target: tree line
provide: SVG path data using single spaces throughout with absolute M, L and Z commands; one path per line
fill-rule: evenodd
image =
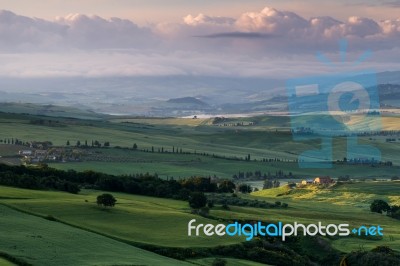
M 78 139 L 75 143 L 75 146 L 78 147 L 87 148 L 91 147 L 95 147 L 99 148 L 103 146 L 104 147 L 110 147 L 111 145 L 109 141 L 106 141 L 102 144 L 100 141 L 96 140 L 91 140 L 91 142 L 89 145 L 88 140 L 86 140 L 83 142 L 82 142 L 79 140 Z M 70 146 L 72 145 L 70 140 L 67 140 L 66 142 L 66 146 Z
M 32 189 L 42 189 L 66 191 L 73 193 L 78 193 L 81 187 L 90 188 L 113 192 L 123 192 L 142 195 L 187 200 L 191 192 L 201 192 L 206 193 L 210 192 L 221 193 L 231 193 L 236 189 L 236 185 L 230 180 L 222 180 L 218 182 L 213 182 L 210 177 L 191 177 L 186 179 L 176 180 L 172 178 L 165 180 L 160 178 L 155 174 L 143 173 L 131 175 L 118 176 L 92 171 L 79 172 L 72 170 L 65 171 L 48 167 L 46 164 L 42 164 L 37 167 L 15 166 L 0 164 L 0 184 L 2 185 Z
M 234 180 L 241 179 L 250 179 L 248 178 L 257 179 L 262 179 L 283 178 L 294 178 L 294 177 L 291 171 L 287 173 L 282 170 L 275 171 L 275 173 L 267 172 L 268 173 L 263 173 L 259 170 L 255 170 L 257 171 L 242 171 L 244 172 L 239 171 L 238 173 L 233 175 L 232 177 Z
M 80 191 L 79 185 L 66 179 L 62 179 L 50 173 L 45 174 L 44 176 L 39 174 L 38 172 L 26 171 L 22 169 L 10 168 L 0 164 L 0 184 L 2 185 L 22 188 L 29 189 L 33 189 L 56 190 L 63 191 L 75 194 Z

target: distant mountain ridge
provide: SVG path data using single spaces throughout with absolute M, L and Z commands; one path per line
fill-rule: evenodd
M 49 115 L 65 115 L 64 109 L 68 107 L 85 111 L 74 111 L 82 115 L 93 117 L 93 113 L 102 114 L 134 115 L 147 116 L 183 116 L 205 114 L 213 115 L 276 111 L 287 111 L 288 97 L 285 86 L 285 79 L 228 77 L 220 78 L 201 76 L 176 76 L 172 77 L 157 77 L 87 78 L 21 79 L 4 78 L 0 80 L 1 102 L 10 103 L 32 103 L 37 107 L 2 105 L 0 111 L 7 112 L 15 110 L 22 112 Z M 375 73 L 379 86 L 379 95 L 382 106 L 389 107 L 400 107 L 400 71 Z M 48 106 L 64 106 L 60 109 L 49 108 Z M 362 75 L 353 78 L 363 78 Z M 320 101 L 316 101 L 309 104 L 315 104 Z
M 193 97 L 183 97 L 181 98 L 174 98 L 170 99 L 167 101 L 168 103 L 183 104 L 190 104 L 204 106 L 208 106 L 208 104 L 204 102 L 197 98 Z
M 9 102 L 5 103 L 0 103 L 0 113 L 24 114 L 44 116 L 55 117 L 73 118 L 93 120 L 98 120 L 103 118 L 107 116 L 89 110 L 85 110 L 81 108 L 66 106 L 48 105 L 44 105 L 28 103 L 18 103 Z

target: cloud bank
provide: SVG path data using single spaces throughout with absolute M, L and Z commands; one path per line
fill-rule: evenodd
M 0 11 L 0 76 L 22 77 L 27 76 L 132 76 L 171 75 L 274 76 L 278 75 L 287 76 L 320 70 L 321 66 L 315 64 L 314 54 L 319 51 L 326 53 L 332 58 L 338 57 L 338 41 L 344 38 L 349 41 L 349 59 L 356 59 L 363 50 L 368 49 L 374 51 L 375 57 L 370 65 L 379 69 L 396 68 L 400 59 L 400 18 L 378 21 L 368 18 L 353 16 L 344 21 L 327 16 L 305 18 L 295 13 L 266 7 L 258 12 L 244 12 L 237 17 L 221 17 L 202 14 L 184 16 L 180 23 L 157 23 L 141 26 L 132 21 L 119 18 L 107 18 L 78 14 L 73 14 L 51 20 L 21 16 L 9 11 Z M 309 67 L 306 71 L 304 65 Z
M 141 28 L 131 21 L 125 19 L 115 18 L 106 19 L 96 16 L 89 16 L 78 14 L 72 14 L 65 17 L 58 17 L 52 21 L 48 21 L 37 18 L 32 18 L 21 16 L 9 11 L 0 11 L 0 50 L 3 52 L 23 52 L 46 51 L 61 51 L 67 49 L 101 49 L 112 48 L 116 49 L 121 48 L 143 48 L 155 42 L 154 36 L 149 28 Z
M 242 39 L 248 38 L 254 42 L 254 37 L 265 36 L 275 36 L 275 38 L 263 38 L 269 40 L 264 42 L 259 41 L 261 45 L 268 46 L 269 50 L 294 54 L 308 52 L 314 53 L 318 50 L 327 51 L 332 51 L 337 50 L 337 41 L 344 38 L 348 39 L 351 44 L 351 50 L 358 50 L 367 49 L 376 50 L 391 49 L 399 46 L 400 42 L 400 19 L 394 20 L 390 20 L 376 21 L 372 19 L 354 16 L 350 17 L 345 21 L 340 21 L 334 18 L 328 16 L 314 17 L 307 19 L 293 12 L 281 11 L 267 7 L 259 12 L 246 12 L 234 19 L 215 17 L 211 17 L 201 14 L 197 16 L 187 16 L 179 27 L 175 25 L 173 27 L 175 34 L 189 36 L 194 33 L 197 37 L 201 32 L 206 37 L 222 38 L 231 37 L 236 37 Z M 171 33 L 171 29 L 166 33 Z
M 246 12 L 235 18 L 209 16 L 202 14 L 196 16 L 188 15 L 183 18 L 181 23 L 161 23 L 144 27 L 140 27 L 132 21 L 113 17 L 107 19 L 96 16 L 90 16 L 79 14 L 71 14 L 64 17 L 58 17 L 52 21 L 18 15 L 9 11 L 0 11 L 0 48 L 3 52 L 8 51 L 22 52 L 40 50 L 46 51 L 66 49 L 124 49 L 133 48 L 142 49 L 154 47 L 166 40 L 170 41 L 175 39 L 177 47 L 182 47 L 178 43 L 185 39 L 189 44 L 197 41 L 192 38 L 198 36 L 217 38 L 224 38 L 253 39 L 264 36 L 275 36 L 277 41 L 273 43 L 281 48 L 293 47 L 292 51 L 283 51 L 295 53 L 304 49 L 297 49 L 299 45 L 326 50 L 331 48 L 330 44 L 342 38 L 346 38 L 354 42 L 352 49 L 363 49 L 367 46 L 374 50 L 378 50 L 396 47 L 399 45 L 400 29 L 400 19 L 376 21 L 371 19 L 354 16 L 345 21 L 340 21 L 331 17 L 323 16 L 306 19 L 295 13 L 286 11 L 281 11 L 267 7 L 258 12 Z M 201 45 L 207 46 L 207 42 Z

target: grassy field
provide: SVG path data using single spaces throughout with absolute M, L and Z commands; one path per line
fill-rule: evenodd
M 5 259 L 1 258 L 0 259 L 0 266 L 14 266 L 17 265 Z
M 27 114 L 44 115 L 52 117 L 65 117 L 83 119 L 96 120 L 101 119 L 108 116 L 95 113 L 91 111 L 87 111 L 71 107 L 64 106 L 48 105 L 44 105 L 25 103 L 2 103 L 0 107 L 0 112 L 7 113 L 23 114 Z
M 101 149 L 99 157 L 105 157 L 105 162 L 97 161 L 72 162 L 64 163 L 50 163 L 50 166 L 56 168 L 64 170 L 73 169 L 80 171 L 89 170 L 94 170 L 111 174 L 129 174 L 141 172 L 157 173 L 161 177 L 173 176 L 174 178 L 194 176 L 211 176 L 215 175 L 222 178 L 230 178 L 239 172 L 252 172 L 259 170 L 263 173 L 270 173 L 274 174 L 278 171 L 282 170 L 288 175 L 290 171 L 294 175 L 302 177 L 325 175 L 336 177 L 347 175 L 354 177 L 370 178 L 375 177 L 381 178 L 382 177 L 390 178 L 396 175 L 400 172 L 400 167 L 396 166 L 390 167 L 374 167 L 359 165 L 334 165 L 329 169 L 303 169 L 299 168 L 297 163 L 291 162 L 277 162 L 243 161 L 229 160 L 198 155 L 193 155 L 150 153 L 129 150 L 109 149 Z
M 187 238 L 187 222 L 195 217 L 200 222 L 216 223 L 215 221 L 191 215 L 186 202 L 118 193 L 113 193 L 118 200 L 116 207 L 111 210 L 106 210 L 95 205 L 95 197 L 99 191 L 84 190 L 80 195 L 74 195 L 58 192 L 33 191 L 29 190 L 1 187 L 1 203 L 44 216 L 51 215 L 67 223 L 99 232 L 103 234 L 134 243 L 143 243 L 163 246 L 188 247 L 201 247 L 233 244 L 243 240 L 235 238 L 207 238 L 203 237 Z M 313 223 L 320 221 L 324 223 L 349 223 L 351 227 L 366 225 L 381 225 L 384 229 L 384 236 L 382 240 L 369 240 L 352 237 L 340 238 L 330 240 L 333 246 L 342 251 L 357 250 L 361 247 L 368 250 L 378 245 L 385 245 L 400 251 L 400 238 L 399 221 L 380 214 L 369 212 L 369 204 L 374 199 L 383 199 L 393 204 L 400 204 L 400 197 L 397 192 L 400 188 L 400 182 L 366 182 L 339 186 L 331 189 L 318 189 L 314 187 L 293 190 L 283 187 L 275 189 L 261 191 L 245 197 L 256 199 L 264 199 L 270 202 L 280 201 L 289 204 L 289 209 L 266 209 L 239 207 L 231 206 L 231 210 L 227 211 L 218 207 L 211 210 L 211 215 L 218 218 L 270 221 Z M 288 195 L 277 196 L 284 193 Z
M 27 211 L 45 216 L 50 215 L 70 224 L 96 231 L 117 238 L 137 243 L 145 243 L 159 246 L 178 247 L 201 247 L 233 244 L 242 241 L 242 238 L 234 238 L 226 239 L 215 237 L 209 237 L 187 238 L 187 223 L 194 218 L 200 222 L 215 223 L 217 222 L 197 216 L 191 214 L 187 202 L 181 201 L 148 197 L 118 193 L 112 193 L 118 200 L 116 207 L 112 210 L 101 208 L 96 205 L 96 196 L 102 192 L 85 190 L 78 195 L 56 192 L 35 191 L 1 187 L 2 202 Z
M 217 160 L 205 160 L 200 163 L 189 162 L 189 163 L 182 162 L 178 163 L 164 162 L 142 163 L 123 163 L 113 162 L 109 163 L 95 162 L 69 163 L 51 163 L 50 166 L 56 168 L 64 170 L 74 169 L 78 171 L 93 170 L 113 174 L 126 174 L 143 173 L 147 172 L 152 173 L 156 173 L 161 177 L 171 177 L 180 178 L 194 176 L 213 176 L 214 174 L 222 178 L 230 178 L 240 171 L 242 172 L 259 170 L 266 173 L 269 172 L 274 173 L 282 169 L 286 173 L 292 172 L 293 174 L 305 177 L 313 177 L 321 175 L 328 175 L 332 177 L 337 177 L 345 175 L 349 175 L 353 177 L 368 178 L 389 178 L 397 175 L 400 169 L 398 167 L 386 168 L 372 168 L 364 166 L 346 166 L 323 170 L 317 169 L 299 169 L 296 164 L 278 163 L 270 165 L 255 163 L 243 163 L 232 161 L 217 162 Z M 211 163 L 207 164 L 208 161 Z
M 256 124 L 250 128 L 259 129 L 274 129 L 289 130 L 291 125 L 290 122 L 290 118 L 287 116 L 259 115 L 261 116 L 249 117 L 228 118 L 223 122 L 216 124 L 223 126 L 224 124 L 237 123 L 247 123 L 252 122 Z M 155 125 L 189 125 L 193 126 L 206 125 L 212 125 L 213 118 L 203 118 L 199 119 L 183 118 L 117 118 L 115 119 L 111 118 L 110 121 L 117 123 L 123 122 L 128 123 L 146 124 Z M 400 130 L 400 117 L 393 114 L 383 114 L 380 119 L 382 130 Z M 366 126 L 366 124 L 371 123 L 371 120 L 366 120 L 361 116 L 353 115 L 351 118 L 354 124 Z M 240 129 L 240 126 L 235 127 Z
M 387 201 L 392 205 L 400 205 L 400 182 L 398 181 L 377 182 L 371 181 L 361 182 L 341 184 L 337 184 L 330 188 L 322 189 L 312 185 L 301 188 L 289 189 L 288 186 L 255 192 L 251 195 L 265 197 L 278 197 L 284 199 L 305 199 L 316 200 L 320 202 L 329 202 L 338 205 L 348 205 L 363 208 L 367 208 L 373 199 L 379 198 Z
M 268 266 L 267 264 L 263 264 L 251 261 L 237 259 L 227 258 L 222 258 L 228 263 L 225 265 L 230 266 Z M 207 266 L 212 265 L 212 264 L 215 259 L 216 258 L 204 258 L 206 259 L 202 259 L 188 260 L 192 263 L 196 265 L 203 266 Z
M 6 253 L 35 265 L 140 265 L 185 265 L 185 263 L 142 250 L 118 241 L 56 222 L 46 220 L 42 218 L 19 212 L 2 205 L 0 205 L 0 226 L 8 229 L 3 231 L 2 236 L 3 240 L 0 243 L 0 250 Z
M 16 138 L 28 141 L 34 140 L 39 141 L 50 140 L 56 145 L 65 145 L 68 139 L 73 146 L 77 140 L 84 141 L 97 140 L 101 142 L 110 141 L 112 146 L 132 147 L 133 143 L 137 143 L 140 149 L 149 149 L 153 146 L 159 148 L 163 147 L 167 150 L 172 150 L 173 146 L 181 148 L 185 151 L 213 153 L 221 155 L 243 157 L 250 153 L 253 158 L 277 158 L 296 159 L 298 154 L 306 150 L 318 147 L 320 140 L 298 141 L 294 142 L 288 128 L 276 132 L 268 127 L 280 126 L 279 120 L 283 117 L 257 117 L 253 120 L 259 120 L 259 127 L 220 127 L 212 126 L 206 123 L 193 124 L 193 119 L 180 119 L 175 124 L 166 119 L 166 124 L 161 124 L 164 119 L 159 119 L 160 124 L 149 124 L 145 123 L 153 119 L 143 120 L 143 124 L 139 123 L 118 123 L 113 120 L 104 120 L 100 121 L 71 119 L 59 117 L 55 118 L 39 116 L 7 114 L 1 113 L 0 118 L 0 139 L 11 138 Z M 378 145 L 386 159 L 392 158 L 393 151 L 398 149 L 397 143 L 385 143 L 385 138 L 362 138 L 360 142 Z M 334 157 L 338 159 L 345 157 L 346 142 L 339 139 L 334 143 L 335 151 Z M 39 119 L 57 121 L 53 126 L 33 124 L 30 122 Z M 266 129 L 263 123 L 269 123 Z M 398 119 L 394 117 L 389 119 Z
M 101 142 L 110 141 L 112 146 L 132 147 L 135 142 L 140 149 L 157 150 L 162 148 L 166 151 L 172 151 L 173 147 L 194 153 L 204 153 L 243 158 L 250 153 L 252 159 L 275 158 L 286 160 L 295 160 L 304 151 L 317 148 L 319 144 L 319 139 L 299 142 L 293 140 L 291 134 L 287 131 L 288 119 L 283 117 L 264 116 L 245 119 L 257 121 L 257 127 L 218 127 L 210 125 L 209 120 L 193 119 L 141 119 L 137 118 L 128 123 L 122 123 L 125 119 L 95 120 L 83 120 L 61 117 L 47 117 L 32 115 L 1 113 L 0 118 L 0 140 L 15 138 L 26 141 L 52 141 L 54 145 L 65 145 L 68 139 L 73 146 L 78 139 L 82 143 L 86 140 L 97 140 Z M 273 172 L 283 170 L 302 176 L 313 175 L 321 175 L 321 171 L 313 169 L 300 169 L 296 163 L 272 163 L 232 161 L 194 155 L 143 153 L 113 149 L 100 151 L 106 156 L 112 156 L 111 160 L 102 162 L 89 161 L 78 163 L 52 164 L 55 168 L 83 170 L 91 169 L 114 174 L 129 174 L 137 172 L 155 172 L 164 177 L 169 176 L 180 177 L 196 175 L 217 175 L 221 177 L 228 178 L 240 171 L 251 171 L 260 170 L 264 172 Z M 335 166 L 331 169 L 324 170 L 324 174 L 328 174 L 334 177 L 347 174 L 356 177 L 391 177 L 397 175 L 400 171 L 398 166 L 390 168 L 374 168 L 363 166 Z M 380 149 L 384 160 L 391 160 L 396 165 L 400 165 L 400 157 L 395 156 L 398 152 L 400 143 L 386 143 L 384 136 L 374 138 L 361 138 L 360 143 L 374 145 Z M 346 156 L 346 140 L 338 138 L 334 140 L 334 159 L 341 159 Z M 0 144 L 0 151 L 1 161 L 7 163 L 18 163 L 17 159 L 4 157 L 16 154 L 16 149 L 4 148 Z M 52 120 L 54 126 L 32 124 L 31 122 L 39 119 Z M 286 131 L 274 131 L 272 127 L 285 128 Z M 392 120 L 398 119 L 393 116 Z
M 314 223 L 320 221 L 339 224 L 345 222 L 350 224 L 350 226 L 373 225 L 381 225 L 384 229 L 384 236 L 382 240 L 368 240 L 351 237 L 347 238 L 340 238 L 331 241 L 334 247 L 345 252 L 358 249 L 362 247 L 368 250 L 378 245 L 386 245 L 396 250 L 400 250 L 400 233 L 399 220 L 394 219 L 377 213 L 371 213 L 369 209 L 370 203 L 375 199 L 382 199 L 387 201 L 392 205 L 400 205 L 400 182 L 359 182 L 361 183 L 347 184 L 334 187 L 330 189 L 319 189 L 313 186 L 305 188 L 291 190 L 285 186 L 277 189 L 264 190 L 252 193 L 252 197 L 269 200 L 279 201 L 284 202 L 289 204 L 290 208 L 285 212 L 278 210 L 269 210 L 263 213 L 255 209 L 247 210 L 240 208 L 231 212 L 220 212 L 219 215 L 232 218 L 255 217 L 259 218 L 266 217 L 270 220 L 292 223 L 295 221 L 306 223 Z M 243 216 L 243 212 L 248 213 Z
M 211 125 L 212 123 L 212 119 L 208 118 L 203 119 L 177 118 L 116 118 L 114 119 L 110 119 L 111 122 L 116 123 L 124 123 L 139 124 L 160 125 L 186 126 L 190 126 Z
M 112 148 L 92 149 L 100 159 L 92 159 L 81 162 L 50 163 L 51 167 L 60 169 L 91 170 L 113 174 L 156 173 L 162 177 L 213 176 L 230 178 L 239 172 L 259 171 L 272 174 L 280 170 L 302 177 L 311 177 L 323 175 L 334 177 L 346 175 L 363 178 L 389 178 L 400 174 L 399 141 L 387 144 L 386 137 L 360 137 L 360 143 L 374 145 L 380 149 L 384 160 L 393 161 L 394 167 L 376 167 L 356 165 L 335 165 L 330 169 L 301 169 L 295 162 L 263 162 L 254 160 L 264 158 L 296 159 L 303 151 L 317 148 L 320 144 L 318 140 L 295 142 L 289 132 L 290 124 L 286 117 L 264 116 L 240 119 L 246 122 L 257 122 L 255 127 L 221 127 L 211 125 L 210 119 L 193 119 L 171 118 L 164 119 L 124 118 L 100 120 L 96 118 L 84 120 L 62 117 L 46 117 L 35 115 L 1 113 L 0 118 L 0 140 L 16 138 L 26 141 L 51 141 L 56 145 L 65 145 L 68 139 L 73 146 L 76 141 L 97 140 L 101 142 L 110 141 L 112 146 L 131 147 L 135 143 L 142 149 L 157 150 L 162 147 L 168 152 L 177 147 L 190 152 L 214 154 L 230 157 L 235 156 L 242 158 L 251 153 L 251 161 L 230 160 L 197 154 L 156 153 Z M 116 207 L 112 209 L 99 208 L 94 202 L 101 191 L 83 190 L 77 195 L 58 192 L 36 191 L 4 187 L 0 188 L 0 224 L 5 228 L 11 228 L 0 245 L 0 250 L 16 257 L 41 265 L 84 264 L 115 264 L 174 265 L 175 261 L 135 248 L 129 244 L 148 244 L 166 247 L 210 247 L 240 243 L 244 238 L 213 238 L 199 237 L 187 238 L 187 222 L 194 218 L 203 223 L 218 223 L 218 221 L 204 218 L 191 214 L 187 202 L 118 193 L 112 193 L 118 200 Z M 373 199 L 383 199 L 400 206 L 400 182 L 361 182 L 322 189 L 314 187 L 292 190 L 286 187 L 262 191 L 241 197 L 265 200 L 269 202 L 281 201 L 289 204 L 289 208 L 264 209 L 232 206 L 230 210 L 225 210 L 218 206 L 209 213 L 218 219 L 241 219 L 252 220 L 313 223 L 320 221 L 337 224 L 345 222 L 355 227 L 362 225 L 382 225 L 385 235 L 382 240 L 369 240 L 352 237 L 329 239 L 334 247 L 345 252 L 362 249 L 368 250 L 378 245 L 385 245 L 400 251 L 400 238 L 399 221 L 386 216 L 369 212 L 369 205 Z M 0 162 L 16 163 L 15 154 L 23 147 L 0 144 Z M 341 138 L 334 138 L 334 159 L 341 159 L 346 156 L 347 142 Z M 66 224 L 54 222 L 10 209 L 6 206 L 43 216 L 51 215 Z M 396 129 L 398 117 L 384 117 L 385 128 Z M 251 262 L 227 258 L 228 265 L 258 265 Z M 57 121 L 54 126 L 32 124 L 36 119 L 47 119 Z M 199 265 L 210 265 L 214 257 L 190 261 Z M 103 235 L 90 233 L 88 229 Z M 66 237 L 65 233 L 70 233 L 73 237 Z

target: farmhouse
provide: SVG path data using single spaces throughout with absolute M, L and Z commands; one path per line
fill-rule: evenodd
M 306 185 L 313 184 L 313 180 L 309 179 L 307 180 L 302 180 L 301 184 L 304 185 Z
M 28 156 L 32 155 L 33 151 L 32 153 L 32 150 L 20 150 L 19 153 L 19 155 Z
M 324 177 L 316 177 L 314 180 L 314 184 L 329 184 L 333 183 L 333 180 L 328 176 Z

